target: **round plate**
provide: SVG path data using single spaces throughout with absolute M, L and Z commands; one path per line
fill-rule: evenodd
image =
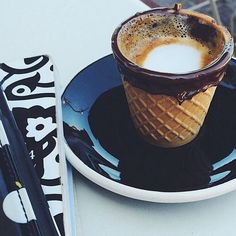
M 102 187 L 122 195 L 137 199 L 158 202 L 185 202 L 201 200 L 217 196 L 236 189 L 236 108 L 235 104 L 236 98 L 236 61 L 232 59 L 225 78 L 220 84 L 217 89 L 206 118 L 198 136 L 189 144 L 176 148 L 160 148 L 145 142 L 136 132 L 131 119 L 120 76 L 111 54 L 89 65 L 74 78 L 67 87 L 62 97 L 62 106 L 64 129 L 64 134 L 66 142 L 66 154 L 68 159 L 75 168 L 85 176 Z

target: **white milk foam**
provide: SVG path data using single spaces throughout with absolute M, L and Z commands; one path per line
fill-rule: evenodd
M 143 63 L 142 67 L 155 71 L 161 72 L 178 73 L 185 73 L 193 71 L 201 68 L 201 64 L 202 53 L 192 46 L 175 43 L 174 44 L 164 45 L 159 46 L 150 51 Z

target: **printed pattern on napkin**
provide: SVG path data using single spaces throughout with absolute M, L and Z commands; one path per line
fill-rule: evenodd
M 28 58 L 7 64 L 0 64 L 0 80 L 4 91 L 6 95 L 9 107 L 13 114 L 19 128 L 22 133 L 31 158 L 37 174 L 40 179 L 42 188 L 44 192 L 50 208 L 51 213 L 55 220 L 62 235 L 64 234 L 63 221 L 62 189 L 60 177 L 59 157 L 57 131 L 56 116 L 56 105 L 55 88 L 53 70 L 53 66 L 48 56 L 41 56 Z

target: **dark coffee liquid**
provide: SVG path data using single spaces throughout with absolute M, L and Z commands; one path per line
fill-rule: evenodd
M 213 27 L 207 25 L 206 22 L 202 22 L 192 16 L 188 17 L 178 14 L 167 13 L 166 14 L 160 13 L 155 13 L 138 16 L 131 21 L 125 24 L 121 29 L 118 35 L 118 46 L 124 56 L 129 60 L 140 65 L 144 64 L 142 60 L 146 58 L 151 50 L 162 45 L 177 44 L 181 43 L 191 46 L 203 54 L 203 66 L 206 66 L 219 57 L 223 50 L 225 42 L 222 34 Z M 174 56 L 178 58 L 178 53 Z M 171 72 L 170 70 L 165 72 Z

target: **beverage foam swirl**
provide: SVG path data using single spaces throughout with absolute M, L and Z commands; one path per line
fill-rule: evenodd
M 224 48 L 224 37 L 216 30 L 197 18 L 177 14 L 159 13 L 158 14 L 153 13 L 145 15 L 141 15 L 133 19 L 123 26 L 118 35 L 118 46 L 123 55 L 129 60 L 136 64 L 151 70 L 164 72 L 177 73 L 188 73 L 188 72 L 203 68 L 215 60 L 222 52 Z M 168 61 L 171 62 L 168 67 Z

